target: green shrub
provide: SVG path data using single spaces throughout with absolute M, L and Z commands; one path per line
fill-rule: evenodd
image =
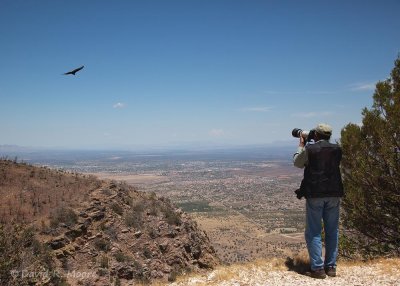
M 75 212 L 72 209 L 63 207 L 57 209 L 51 214 L 50 221 L 50 225 L 53 229 L 57 227 L 62 223 L 66 224 L 67 226 L 71 226 L 77 223 L 78 219 L 78 217 Z
M 116 240 L 118 239 L 118 232 L 115 226 L 113 225 L 109 226 L 111 227 L 106 228 L 103 230 L 105 234 L 107 234 L 110 238 L 110 239 L 115 241 Z
M 142 215 L 140 213 L 140 215 L 132 211 L 129 211 L 125 216 L 125 224 L 129 227 L 134 227 L 135 229 L 139 229 L 142 227 L 143 223 Z
M 114 202 L 111 206 L 111 209 L 116 213 L 120 215 L 124 214 L 123 213 L 123 209 L 119 204 Z
M 107 252 L 108 251 L 110 250 L 111 245 L 110 241 L 103 238 L 95 238 L 94 243 L 94 247 L 95 245 L 96 249 Z
M 164 208 L 163 211 L 164 212 L 167 223 L 171 225 L 180 225 L 181 223 L 181 216 L 174 211 L 174 209 L 170 208 Z
M 119 262 L 126 262 L 131 260 L 130 257 L 122 253 L 124 252 L 121 251 L 119 251 L 115 253 L 114 256 L 118 263 Z
M 109 259 L 106 255 L 102 255 L 100 258 L 100 267 L 103 268 L 108 269 L 109 265 Z
M 143 252 L 144 257 L 148 259 L 152 258 L 152 254 L 150 250 L 146 247 Z
M 145 209 L 145 205 L 144 201 L 142 201 L 135 203 L 132 207 L 130 211 L 125 215 L 125 224 L 130 227 L 135 227 L 133 228 L 140 229 L 143 225 L 143 214 Z

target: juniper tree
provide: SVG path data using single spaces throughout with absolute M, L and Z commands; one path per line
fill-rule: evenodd
M 347 228 L 355 230 L 357 234 L 356 239 L 357 243 L 371 254 L 400 253 L 400 55 L 399 55 L 389 78 L 377 83 L 373 97 L 373 104 L 370 109 L 364 108 L 362 112 L 363 117 L 361 126 L 350 123 L 341 130 L 341 143 L 343 151 L 342 172 L 346 195 L 343 201 L 344 217 L 343 223 Z

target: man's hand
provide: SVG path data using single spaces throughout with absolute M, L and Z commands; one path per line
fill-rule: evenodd
M 303 136 L 298 137 L 300 138 L 299 147 L 304 147 L 305 145 L 305 141 L 303 137 Z

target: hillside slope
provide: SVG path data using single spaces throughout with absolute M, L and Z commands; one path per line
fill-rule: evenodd
M 120 285 L 131 284 L 135 281 L 172 280 L 182 272 L 213 268 L 219 262 L 206 234 L 198 229 L 197 224 L 181 211 L 173 207 L 168 199 L 158 198 L 153 194 L 142 193 L 125 184 L 112 181 L 101 181 L 91 177 L 27 165 L 0 159 L 0 211 L 3 215 L 1 223 L 0 252 L 0 261 L 2 285 L 21 285 L 31 283 L 53 283 L 51 279 L 54 275 L 64 278 L 64 285 Z M 46 245 L 47 253 L 41 255 L 43 261 L 36 263 L 39 255 L 25 255 L 33 252 L 45 252 L 36 242 Z M 28 235 L 18 229 L 11 238 L 13 225 L 21 225 L 25 228 L 30 227 Z M 22 240 L 15 249 L 16 253 L 6 251 L 15 244 L 12 240 Z M 26 236 L 34 236 L 36 241 L 26 240 Z M 52 273 L 48 273 L 47 265 L 50 265 Z M 39 269 L 35 269 L 32 265 L 38 265 Z

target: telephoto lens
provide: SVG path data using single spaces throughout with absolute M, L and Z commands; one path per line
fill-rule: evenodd
M 302 133 L 302 129 L 296 128 L 295 127 L 292 131 L 292 136 L 298 138 L 300 137 Z
M 308 141 L 309 142 L 313 137 L 309 137 L 309 134 L 312 133 L 312 136 L 314 136 L 313 130 L 309 131 L 300 129 L 298 128 L 294 128 L 292 131 L 292 136 L 298 138 L 302 137 Z

